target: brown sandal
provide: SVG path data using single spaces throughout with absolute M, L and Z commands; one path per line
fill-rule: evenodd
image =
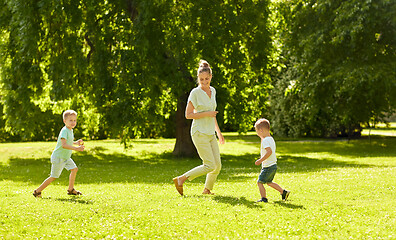
M 68 191 L 68 195 L 82 195 L 82 193 L 78 191 L 77 192 L 74 188 L 70 191 L 71 190 L 66 190 Z
M 216 195 L 210 191 L 210 190 L 205 188 L 203 192 L 201 193 L 204 195 Z
M 37 198 L 41 198 L 42 196 L 41 197 L 41 192 L 38 192 L 35 190 L 34 189 L 33 196 Z

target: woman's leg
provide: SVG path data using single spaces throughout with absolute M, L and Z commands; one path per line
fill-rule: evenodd
M 213 171 L 216 169 L 215 157 L 213 154 L 211 141 L 212 137 L 211 135 L 202 134 L 198 132 L 192 136 L 193 142 L 197 150 L 199 155 L 203 162 L 203 164 L 192 169 L 185 173 L 180 177 L 178 178 L 182 179 L 183 176 L 191 181 L 191 180 L 196 179 L 195 178 Z
M 205 189 L 209 190 L 209 193 L 213 188 L 213 187 L 218 175 L 220 172 L 222 166 L 221 163 L 220 153 L 219 148 L 216 137 L 213 135 L 212 139 L 210 140 L 210 144 L 213 157 L 214 168 L 213 171 L 209 172 L 207 175 L 205 185 Z

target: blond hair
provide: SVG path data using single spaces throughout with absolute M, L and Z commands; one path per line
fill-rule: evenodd
M 73 110 L 67 110 L 63 112 L 63 120 L 67 120 L 65 119 L 71 115 L 76 115 L 77 117 L 77 112 Z
M 269 120 L 268 120 L 264 118 L 260 118 L 262 119 L 258 119 L 255 124 L 255 126 L 254 124 L 255 129 L 265 129 L 269 130 L 270 128 L 270 124 Z

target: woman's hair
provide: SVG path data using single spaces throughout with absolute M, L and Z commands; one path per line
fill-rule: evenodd
M 204 72 L 208 72 L 211 76 L 212 74 L 212 69 L 210 67 L 209 63 L 205 60 L 200 60 L 199 65 L 197 72 L 197 77 L 200 73 Z

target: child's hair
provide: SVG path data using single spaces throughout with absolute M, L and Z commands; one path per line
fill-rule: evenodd
M 267 119 L 263 118 L 259 119 L 258 119 L 255 124 L 255 126 L 254 124 L 255 129 L 265 129 L 269 130 L 270 128 L 270 123 Z
M 206 60 L 200 60 L 199 65 L 199 67 L 197 71 L 197 77 L 200 73 L 204 72 L 208 72 L 211 76 L 212 74 L 212 70 L 209 64 Z
M 63 120 L 64 120 L 71 115 L 76 115 L 77 117 L 77 112 L 73 110 L 66 110 L 65 112 L 64 110 L 63 116 Z

